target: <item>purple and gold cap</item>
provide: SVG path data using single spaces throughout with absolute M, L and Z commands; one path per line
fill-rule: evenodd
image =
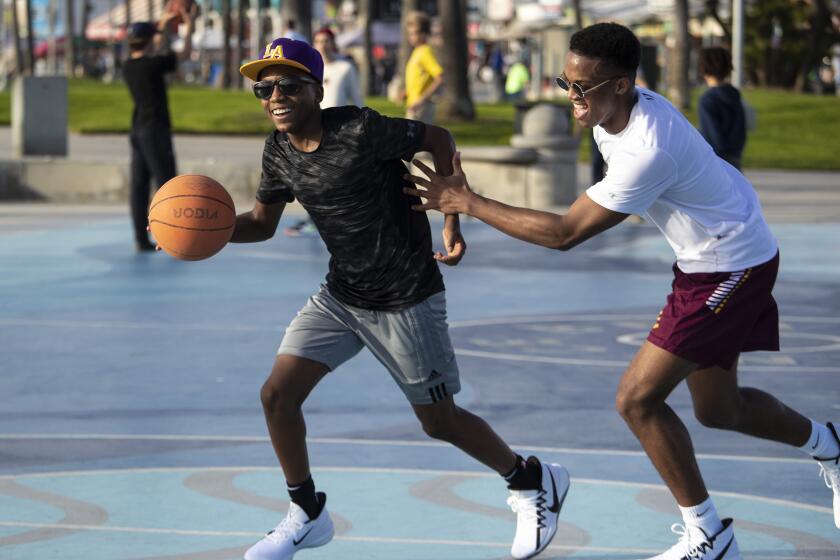
M 304 41 L 299 41 L 287 38 L 278 38 L 267 45 L 261 58 L 247 63 L 240 67 L 240 73 L 253 81 L 257 81 L 260 72 L 267 67 L 275 65 L 285 65 L 303 70 L 311 75 L 319 82 L 323 82 L 323 61 L 320 53 Z

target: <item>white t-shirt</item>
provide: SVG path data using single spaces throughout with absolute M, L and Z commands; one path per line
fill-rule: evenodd
M 324 98 L 320 105 L 322 109 L 348 105 L 354 105 L 359 107 L 363 105 L 357 73 L 352 64 L 345 60 L 334 60 L 324 64 L 323 82 Z
M 628 124 L 620 133 L 610 134 L 600 126 L 594 128 L 594 137 L 609 168 L 604 179 L 587 190 L 587 195 L 600 206 L 621 213 L 644 215 L 660 229 L 675 252 L 679 268 L 685 273 L 738 271 L 766 262 L 774 257 L 778 249 L 777 242 L 764 219 L 757 195 L 753 187 L 739 171 L 715 155 L 711 147 L 683 115 L 664 97 L 643 88 L 637 88 L 638 100 L 632 110 Z

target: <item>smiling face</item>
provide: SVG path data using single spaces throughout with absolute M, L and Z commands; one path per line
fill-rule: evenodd
M 620 132 L 626 122 L 633 103 L 627 104 L 627 97 L 634 95 L 634 87 L 629 77 L 614 69 L 600 59 L 589 57 L 570 51 L 567 57 L 563 75 L 567 82 L 580 84 L 584 91 L 595 86 L 599 86 L 581 97 L 572 87 L 568 93 L 573 109 L 573 117 L 581 127 L 590 128 L 601 125 L 610 133 Z
M 313 126 L 313 120 L 320 122 L 320 115 L 319 104 L 323 97 L 323 87 L 317 84 L 304 84 L 298 93 L 288 96 L 282 94 L 279 87 L 275 87 L 270 98 L 260 101 L 267 115 L 278 131 L 294 135 Z M 311 79 L 310 75 L 305 71 L 285 65 L 274 65 L 267 68 L 260 73 L 259 80 L 281 80 L 285 78 L 302 78 Z

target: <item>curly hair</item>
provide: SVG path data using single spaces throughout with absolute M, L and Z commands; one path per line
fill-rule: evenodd
M 575 53 L 586 57 L 602 59 L 615 68 L 630 75 L 635 75 L 640 63 L 641 53 L 641 46 L 639 40 L 631 30 L 626 27 L 616 23 L 598 23 L 580 30 L 573 34 L 570 41 L 570 50 Z
M 699 68 L 701 75 L 708 76 L 712 76 L 720 80 L 727 79 L 733 68 L 730 52 L 726 48 L 720 47 L 709 47 L 702 49 L 699 60 Z

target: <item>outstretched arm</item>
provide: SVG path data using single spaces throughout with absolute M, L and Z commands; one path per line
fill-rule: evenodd
M 456 153 L 453 159 L 454 174 L 445 177 L 433 171 L 419 161 L 414 162 L 429 178 L 407 175 L 407 179 L 422 188 L 406 188 L 405 193 L 426 199 L 425 203 L 414 207 L 418 212 L 433 209 L 446 213 L 462 213 L 472 216 L 513 237 L 532 243 L 560 250 L 568 250 L 595 235 L 618 224 L 629 215 L 612 211 L 597 204 L 584 193 L 572 205 L 567 214 L 562 215 L 544 211 L 515 207 L 478 195 L 471 190 L 461 167 L 460 154 Z
M 276 230 L 286 203 L 266 204 L 256 201 L 254 207 L 251 211 L 237 215 L 234 232 L 229 242 L 244 243 L 263 241 L 272 238 Z

